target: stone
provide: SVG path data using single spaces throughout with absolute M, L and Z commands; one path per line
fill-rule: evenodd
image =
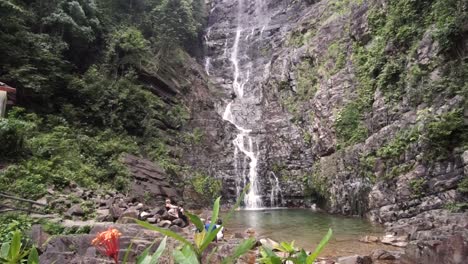
M 70 217 L 74 216 L 78 216 L 81 217 L 85 215 L 84 211 L 83 210 L 79 204 L 76 204 L 69 208 L 65 214 L 66 216 Z
M 50 236 L 44 231 L 42 225 L 33 225 L 31 228 L 31 238 L 33 245 L 37 245 L 39 249 L 39 250 L 43 250 L 46 242 L 47 242 Z
M 139 218 L 141 220 L 146 220 L 153 215 L 149 214 L 151 213 L 145 212 L 144 211 L 140 213 Z
M 369 256 L 365 256 L 353 255 L 355 256 L 351 256 L 341 257 L 337 259 L 337 264 L 372 264 L 372 260 Z
M 405 247 L 408 243 L 408 236 L 397 236 L 389 234 L 387 234 L 380 239 L 380 242 L 384 244 L 387 244 L 399 247 Z
M 183 231 L 182 227 L 181 227 L 177 225 L 171 225 L 169 228 L 170 230 L 174 232 L 179 233 L 183 232 Z
M 461 234 L 458 234 L 438 240 L 412 241 L 405 250 L 405 252 L 401 257 L 401 263 L 404 264 L 420 263 L 429 264 L 464 264 L 468 258 L 468 243 Z
M 180 227 L 185 227 L 187 224 L 182 219 L 178 218 L 179 219 L 176 219 L 172 221 L 172 225 L 176 225 Z
M 392 252 L 394 253 L 381 249 L 377 249 L 372 252 L 371 257 L 374 260 L 394 260 L 398 257 L 395 256 L 395 252 Z M 401 254 L 402 253 L 398 254 L 401 255 Z
M 109 209 L 109 213 L 112 219 L 112 221 L 116 221 L 117 220 L 122 216 L 123 212 L 121 208 L 114 204 Z
M 153 217 L 148 218 L 146 220 L 147 222 L 152 224 L 157 223 L 158 219 L 159 218 Z
M 364 236 L 359 239 L 360 242 L 369 243 L 376 243 L 380 241 L 378 237 L 374 236 Z
M 269 238 L 263 238 L 258 241 L 262 244 L 261 245 L 269 248 L 272 249 L 277 248 L 275 247 L 279 246 L 279 243 Z
M 171 221 L 167 220 L 160 220 L 162 221 L 158 222 L 157 226 L 162 227 L 168 227 L 172 224 Z
M 139 212 L 134 208 L 132 207 L 133 208 L 129 208 L 122 213 L 117 222 L 122 224 L 125 223 L 132 223 L 135 221 L 132 219 L 137 219 L 138 217 Z

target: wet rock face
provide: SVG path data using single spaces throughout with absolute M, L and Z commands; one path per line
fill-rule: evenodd
M 238 186 L 250 181 L 244 179 L 250 167 L 251 159 L 237 151 L 233 141 L 241 128 L 248 130 L 253 142 L 252 150 L 258 159 L 256 171 L 260 185 L 258 191 L 264 205 L 273 204 L 287 206 L 305 206 L 318 201 L 328 212 L 363 216 L 386 225 L 393 232 L 405 232 L 415 239 L 429 236 L 428 230 L 437 230 L 446 236 L 455 232 L 443 229 L 448 223 L 461 224 L 457 216 L 445 208 L 468 201 L 467 196 L 456 188 L 466 174 L 467 160 L 462 149 L 454 141 L 443 158 L 427 158 L 435 147 L 424 138 L 428 123 L 441 121 L 441 117 L 463 107 L 465 100 L 462 96 L 441 92 L 430 102 L 411 102 L 411 87 L 404 87 L 405 91 L 398 101 L 390 101 L 383 87 L 372 92 L 368 110 L 358 118 L 367 136 L 357 143 L 345 145 L 337 135 L 337 122 L 343 119 L 343 110 L 361 96 L 359 89 L 363 86 L 358 76 L 354 46 L 359 45 L 370 48 L 376 40 L 367 20 L 372 8 L 387 8 L 388 1 L 360 1 L 341 8 L 333 1 L 211 1 L 211 10 L 205 37 L 206 52 L 205 71 L 217 95 L 196 119 L 207 128 L 207 150 L 202 151 L 192 163 L 196 167 L 208 169 L 210 175 L 223 179 L 225 195 L 233 200 L 238 194 Z M 414 53 L 402 69 L 408 73 L 415 65 L 426 67 L 441 57 L 438 44 L 433 37 L 434 27 L 429 27 L 414 44 Z M 436 66 L 426 77 L 431 82 L 440 81 L 442 69 Z M 395 44 L 388 42 L 382 52 L 395 55 L 402 52 Z M 402 135 L 423 127 L 407 138 L 403 150 L 394 150 L 401 147 Z M 226 106 L 232 102 L 229 121 L 223 120 Z M 435 222 L 431 224 L 423 219 L 432 216 Z M 278 184 L 280 192 L 273 192 Z

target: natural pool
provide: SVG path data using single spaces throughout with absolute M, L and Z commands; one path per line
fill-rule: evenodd
M 277 241 L 295 241 L 295 245 L 305 248 L 307 250 L 313 250 L 328 230 L 328 228 L 333 228 L 333 236 L 321 256 L 341 256 L 355 254 L 370 254 L 374 249 L 381 248 L 390 248 L 382 245 L 371 244 L 359 242 L 359 238 L 368 235 L 374 235 L 378 236 L 383 235 L 383 227 L 375 225 L 363 219 L 337 216 L 317 212 L 307 209 L 266 209 L 264 210 L 243 210 L 235 212 L 234 216 L 226 226 L 227 233 L 244 232 L 248 228 L 253 228 L 259 237 L 267 237 Z

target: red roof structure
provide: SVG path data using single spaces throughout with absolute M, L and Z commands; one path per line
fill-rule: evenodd
M 6 91 L 7 93 L 8 99 L 7 103 L 8 105 L 12 105 L 15 104 L 16 100 L 16 88 L 14 88 L 2 82 L 0 82 L 0 91 Z

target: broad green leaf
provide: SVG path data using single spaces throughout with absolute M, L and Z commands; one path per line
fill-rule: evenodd
M 208 232 L 212 232 L 210 231 L 214 230 L 216 223 L 218 219 L 220 204 L 220 198 L 222 197 L 218 197 L 215 201 L 213 207 L 212 213 L 211 224 L 209 228 Z
M 10 247 L 10 243 L 3 243 L 1 248 L 0 249 L 0 257 L 5 258 L 9 257 L 8 256 L 9 251 Z
M 134 219 L 139 225 L 150 230 L 156 231 L 161 233 L 164 235 L 168 236 L 177 240 L 183 243 L 187 246 L 188 246 L 194 251 L 196 251 L 192 244 L 186 239 L 180 235 L 174 232 L 167 229 L 155 226 L 148 223 L 144 221 L 139 221 L 141 220 Z
M 202 245 L 199 249 L 199 252 L 203 252 L 208 246 L 216 237 L 217 233 L 221 230 L 222 226 L 220 226 L 212 231 L 207 233 L 207 237 L 206 235 L 204 241 Z
M 187 245 L 183 247 L 182 250 L 175 250 L 173 253 L 173 255 L 175 259 L 178 264 L 199 264 L 199 262 L 195 252 L 189 247 Z
M 150 264 L 157 264 L 158 260 L 162 254 L 166 247 L 167 235 L 160 243 L 157 249 L 153 255 L 151 259 Z
M 281 258 L 276 255 L 270 248 L 266 247 L 262 247 L 260 251 L 262 257 L 259 261 L 260 263 L 269 264 L 282 264 Z
M 324 238 L 322 238 L 322 239 L 317 247 L 313 253 L 307 257 L 307 259 L 306 264 L 312 264 L 323 249 L 326 244 L 327 244 L 333 233 L 332 229 L 330 228 Z
M 230 264 L 235 262 L 238 258 L 246 253 L 255 245 L 256 241 L 254 238 L 250 238 L 241 242 L 236 248 L 233 254 L 227 258 L 223 260 L 222 264 Z
M 204 226 L 204 225 L 200 218 L 197 216 L 188 212 L 185 212 L 185 213 L 188 217 L 192 223 L 194 223 L 198 230 L 201 231 L 205 229 Z
M 13 234 L 12 240 L 10 246 L 9 253 L 8 255 L 10 260 L 16 259 L 20 256 L 21 252 L 21 232 L 17 230 Z
M 137 261 L 136 259 L 137 264 L 148 264 L 149 262 L 149 256 L 148 258 L 149 251 L 151 247 L 153 244 L 153 243 L 143 251 L 137 258 Z
M 154 240 L 137 258 L 137 263 L 140 264 L 149 264 L 151 260 L 151 255 L 149 254 L 151 249 L 156 241 L 157 240 Z
M 39 256 L 36 248 L 34 246 L 30 251 L 28 258 L 27 264 L 39 264 Z
M 281 242 L 280 244 L 275 247 L 275 249 L 279 249 L 277 250 L 288 253 L 293 253 L 295 252 L 294 245 L 294 241 L 290 244 L 286 242 Z
M 194 242 L 196 247 L 199 248 L 200 248 L 203 242 L 206 235 L 206 231 L 204 228 L 202 232 L 198 232 L 194 234 Z
M 304 249 L 300 249 L 302 250 L 298 253 L 297 257 L 298 263 L 306 263 L 308 255 L 307 254 Z

